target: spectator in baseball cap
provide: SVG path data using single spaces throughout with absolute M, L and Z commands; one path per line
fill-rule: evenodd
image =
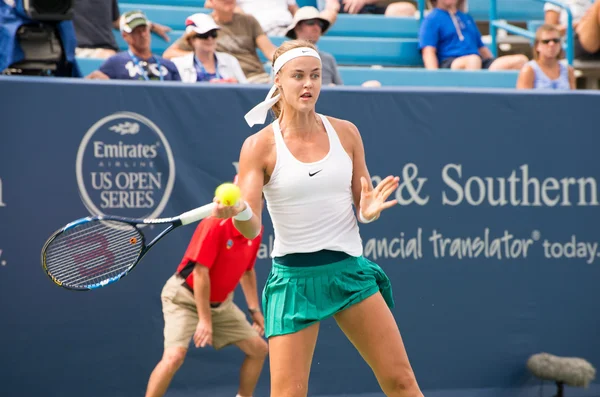
M 159 56 L 151 53 L 151 41 L 150 24 L 145 14 L 141 11 L 129 11 L 121 16 L 119 25 L 122 36 L 129 46 L 127 51 L 120 52 L 109 58 L 100 66 L 99 70 L 91 73 L 87 78 L 98 79 L 114 79 L 137 80 L 158 80 L 163 81 L 167 80 L 178 81 L 182 80 L 174 63 Z
M 224 83 L 247 83 L 246 77 L 237 59 L 232 55 L 216 51 L 217 43 L 217 38 L 221 29 L 209 14 L 198 13 L 190 16 L 185 21 L 186 29 L 183 38 L 194 51 L 184 56 L 172 58 L 178 69 L 183 82 L 190 83 L 201 82 Z

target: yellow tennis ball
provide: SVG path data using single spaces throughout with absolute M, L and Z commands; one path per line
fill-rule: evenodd
M 232 183 L 224 183 L 217 187 L 215 192 L 215 196 L 220 202 L 222 204 L 226 206 L 232 206 L 236 204 L 241 197 L 241 192 L 238 186 Z

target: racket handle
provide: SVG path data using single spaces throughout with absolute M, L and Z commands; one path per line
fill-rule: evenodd
M 182 225 L 185 225 L 196 222 L 209 216 L 211 213 L 216 203 L 211 203 L 205 205 L 189 211 L 182 214 L 179 217 L 181 221 Z

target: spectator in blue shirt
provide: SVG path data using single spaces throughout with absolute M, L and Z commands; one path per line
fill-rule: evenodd
M 152 54 L 150 45 L 151 41 L 149 22 L 145 15 L 140 11 L 131 11 L 122 15 L 120 21 L 120 28 L 122 36 L 129 46 L 128 50 L 116 54 L 107 59 L 100 67 L 98 71 L 93 72 L 86 78 L 95 79 L 110 79 L 133 80 L 181 81 L 178 70 L 174 63 L 159 56 Z
M 473 18 L 469 15 L 459 10 L 457 6 L 458 0 L 432 0 L 433 9 L 424 19 L 419 32 L 419 47 L 422 53 L 425 68 L 430 69 L 444 68 L 474 70 L 482 69 L 497 70 L 519 70 L 528 60 L 527 56 L 521 54 L 504 56 L 494 59 L 491 52 L 482 42 L 481 35 Z

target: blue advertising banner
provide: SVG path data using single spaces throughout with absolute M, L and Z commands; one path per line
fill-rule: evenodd
M 586 92 L 556 93 L 476 90 L 360 89 L 327 87 L 320 95 L 318 112 L 354 122 L 362 134 L 370 173 L 375 182 L 391 174 L 400 176 L 399 205 L 386 211 L 377 222 L 361 226 L 365 256 L 381 265 L 392 281 L 396 317 L 416 375 L 426 395 L 540 395 L 540 382 L 529 373 L 525 364 L 530 355 L 541 352 L 585 358 L 596 366 L 600 365 L 599 321 L 600 297 L 599 164 L 597 152 L 600 141 L 592 114 L 600 105 L 600 95 Z M 211 201 L 215 187 L 235 176 L 241 144 L 261 127 L 248 128 L 242 116 L 265 95 L 268 87 L 256 87 L 2 78 L 0 117 L 0 285 L 3 351 L 0 367 L 2 396 L 113 397 L 143 395 L 149 375 L 162 355 L 163 327 L 160 293 L 165 282 L 174 272 L 196 226 L 181 227 L 161 241 L 129 276 L 115 284 L 89 293 L 68 292 L 52 284 L 40 267 L 40 249 L 53 231 L 76 218 L 99 213 L 138 217 L 173 216 Z M 309 396 L 382 395 L 371 371 L 331 318 L 322 324 L 311 376 Z M 220 351 L 192 347 L 167 396 L 233 396 L 237 391 L 237 375 L 243 356 L 234 346 Z M 267 211 L 262 214 L 266 230 L 256 266 L 261 289 L 270 269 L 269 254 L 273 244 L 272 229 Z M 255 395 L 264 397 L 270 392 L 267 362 Z M 597 396 L 600 390 L 597 382 L 587 389 L 568 389 L 569 396 Z M 553 395 L 554 384 L 546 382 L 542 395 Z M 240 307 L 246 308 L 240 291 L 234 298 Z M 152 236 L 161 228 L 145 228 Z

